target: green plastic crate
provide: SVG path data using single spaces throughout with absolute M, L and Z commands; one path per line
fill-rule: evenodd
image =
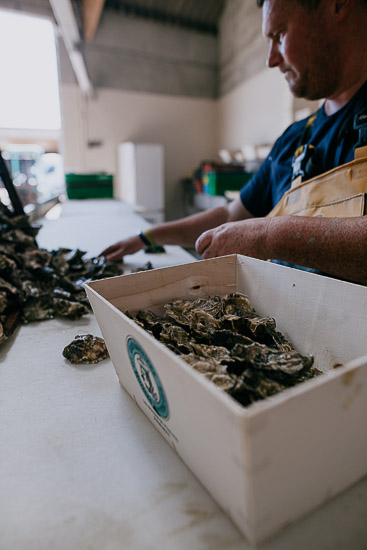
M 252 174 L 242 171 L 244 172 L 211 172 L 205 173 L 202 177 L 204 192 L 211 195 L 224 195 L 226 191 L 239 191 L 250 178 Z
M 65 175 L 66 183 L 66 191 L 69 199 L 82 199 L 105 198 L 113 198 L 113 175 L 102 173 L 79 174 L 75 173 L 69 173 Z

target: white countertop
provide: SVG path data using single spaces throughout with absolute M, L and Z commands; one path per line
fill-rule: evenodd
M 78 321 L 52 320 L 23 326 L 0 350 L 0 550 L 189 550 L 247 550 L 251 547 L 120 385 L 110 359 L 92 366 L 73 366 L 62 357 L 62 349 L 79 333 L 101 334 L 94 315 L 90 314 Z M 265 550 L 367 550 L 367 482 L 367 478 L 261 547 Z M 118 239 L 146 228 L 148 224 L 121 202 L 106 200 L 66 201 L 59 220 L 42 220 L 43 227 L 37 239 L 40 246 L 50 249 L 59 247 L 82 248 L 92 257 Z M 141 253 L 126 258 L 126 265 L 137 267 L 151 260 L 155 268 L 195 260 L 180 247 L 167 247 L 166 255 L 149 255 Z

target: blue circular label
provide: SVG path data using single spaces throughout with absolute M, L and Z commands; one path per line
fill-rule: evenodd
M 163 418 L 167 418 L 169 414 L 168 403 L 160 380 L 148 356 L 138 342 L 133 337 L 127 337 L 127 349 L 132 368 L 142 390 L 157 414 Z

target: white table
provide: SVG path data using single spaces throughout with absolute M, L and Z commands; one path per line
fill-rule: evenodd
M 217 550 L 248 550 L 250 546 L 119 384 L 112 363 L 108 360 L 93 366 L 72 366 L 62 356 L 62 349 L 79 333 L 100 334 L 95 317 L 91 314 L 78 321 L 54 320 L 22 326 L 0 351 L 0 550 Z M 261 547 L 265 550 L 367 550 L 367 478 Z M 85 249 L 89 255 L 97 255 L 102 249 L 125 235 L 133 234 L 149 225 L 121 202 L 97 200 L 93 201 L 69 201 L 63 205 L 61 218 L 44 221 L 38 240 L 40 246 L 50 249 L 62 246 Z M 125 258 L 130 267 L 142 266 L 149 258 L 155 267 L 193 261 L 193 257 L 178 247 L 167 247 L 167 254 L 154 256 L 141 253 Z

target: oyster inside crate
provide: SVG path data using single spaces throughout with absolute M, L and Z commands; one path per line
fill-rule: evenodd
M 313 356 L 300 354 L 285 335 L 276 329 L 276 320 L 271 317 L 261 317 L 252 306 L 248 296 L 238 293 L 232 293 L 222 296 L 218 295 L 192 300 L 175 300 L 164 305 L 164 314 L 158 314 L 150 310 L 140 310 L 136 312 L 125 311 L 126 315 L 204 376 L 242 405 L 247 406 L 321 374 L 319 370 L 313 366 Z

